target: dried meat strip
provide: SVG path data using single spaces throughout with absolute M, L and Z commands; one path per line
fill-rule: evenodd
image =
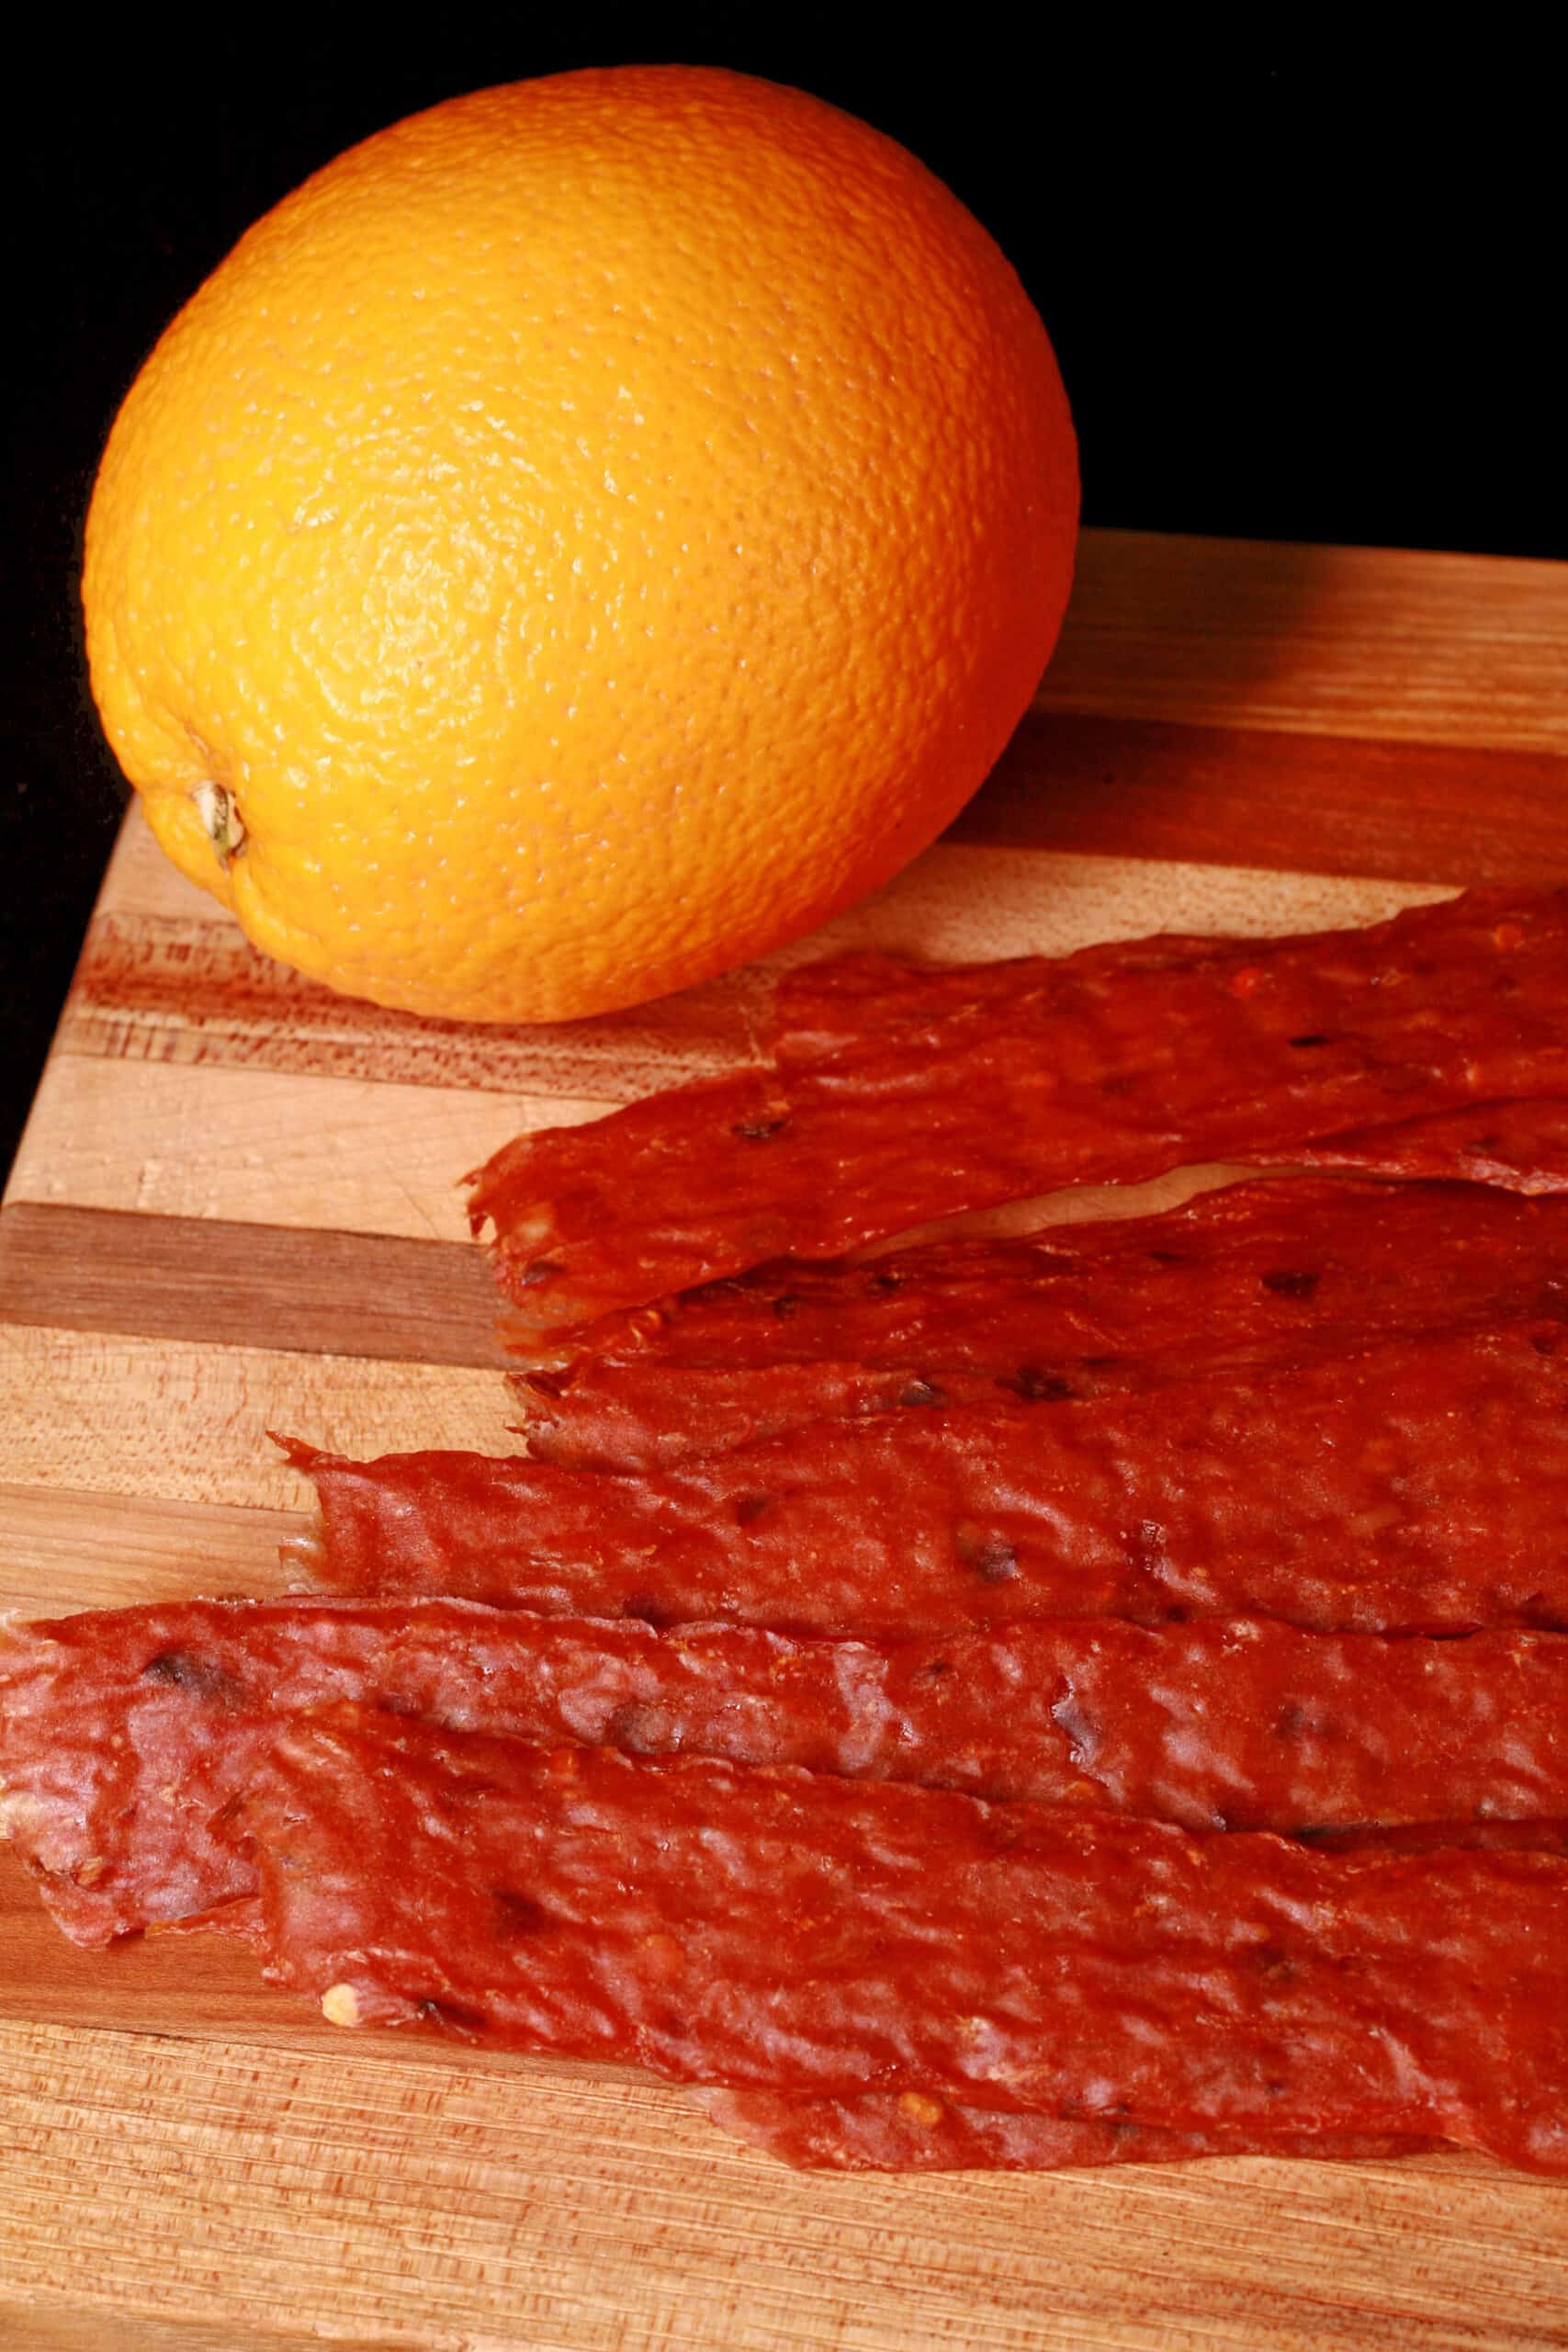
M 933 2098 L 926 2092 L 867 2093 L 854 2099 L 814 2100 L 771 2091 L 698 2088 L 688 2094 L 694 2103 L 723 2130 L 795 2168 L 853 2171 L 1043 2171 L 1139 2164 L 1168 2164 L 1247 2154 L 1341 2161 L 1391 2160 L 1426 2152 L 1442 2143 L 1392 2134 L 1272 2134 L 1265 2127 L 1177 2132 L 1148 2125 L 1108 2122 L 1087 2118 L 988 2111 Z
M 1324 1851 L 1256 1834 L 1199 1838 L 1163 1825 L 792 1772 L 745 1772 L 706 1759 L 637 1760 L 605 1748 L 547 1749 L 440 1731 L 385 1713 L 338 1708 L 290 1720 L 252 1785 L 243 1828 L 255 1841 L 273 1978 L 316 1995 L 333 2023 L 412 2026 L 543 2052 L 638 2064 L 666 2077 L 830 2098 L 915 2090 L 968 2106 L 1193 2130 L 1251 2125 L 1280 2133 L 1383 2132 L 1443 2137 L 1546 2172 L 1568 2172 L 1568 1854 L 1456 1846 L 1408 1853 Z
M 662 1623 L 720 1617 L 800 1634 L 899 1638 L 1042 1617 L 1107 1614 L 1154 1623 L 1176 1617 L 1259 1613 L 1320 1630 L 1450 1634 L 1513 1624 L 1568 1629 L 1568 1352 L 1560 1323 L 1536 1320 L 1490 1330 L 1410 1338 L 1330 1363 L 1269 1368 L 1242 1380 L 1214 1376 L 1082 1403 L 922 1411 L 812 1425 L 784 1437 L 638 1478 L 460 1453 L 408 1453 L 362 1464 L 291 1446 L 318 1489 L 320 1529 L 307 1566 L 328 1589 L 376 1594 L 446 1592 L 551 1613 L 640 1616 Z
M 652 1469 L 778 1434 L 813 1419 L 928 1406 L 1082 1398 L 1215 1370 L 1336 1354 L 1368 1340 L 1534 1313 L 1568 1314 L 1568 1201 L 1526 1201 L 1472 1186 L 1302 1177 L 1224 1186 L 1157 1216 L 1058 1227 L 1019 1239 L 933 1242 L 867 1261 L 773 1266 L 608 1319 L 515 1380 L 535 1457 L 615 1469 Z
M 75 1942 L 98 1945 L 130 1930 L 197 1918 L 252 1892 L 254 1872 L 220 1832 L 257 1755 L 275 1735 L 278 1713 L 344 1697 L 420 1706 L 454 1723 L 488 1722 L 484 1634 L 493 1613 L 457 1601 L 406 1607 L 286 1601 L 180 1601 L 0 1626 L 0 1827 L 24 1852 L 55 1922 Z M 503 1729 L 565 1728 L 546 1704 L 525 1702 L 532 1685 L 525 1619 L 519 1618 L 496 1647 L 515 1662 L 512 1683 L 525 1697 L 520 1725 L 500 1718 Z
M 1006 1369 L 1032 1333 L 1043 1330 L 1052 1355 L 1207 1349 L 1227 1332 L 1245 1344 L 1323 1326 L 1335 1333 L 1457 1323 L 1476 1306 L 1523 1314 L 1568 1287 L 1568 1204 L 1497 1195 L 1479 1187 L 1417 1182 L 1395 1186 L 1349 1176 L 1280 1176 L 1219 1186 L 1156 1214 L 1051 1226 L 1021 1238 L 936 1240 L 863 1261 L 777 1264 L 612 1317 L 540 1352 L 540 1363 L 567 1366 L 583 1355 L 656 1353 L 682 1367 L 810 1363 L 824 1357 L 900 1365 L 929 1360 Z
M 1109 1620 L 1016 1625 L 940 1643 L 800 1642 L 754 1627 L 714 1625 L 662 1634 L 636 1620 L 546 1619 L 449 1600 L 378 1604 L 300 1601 L 166 1603 L 0 1628 L 0 1811 L 62 1931 L 83 1944 L 205 1914 L 251 1893 L 254 1877 L 220 1826 L 283 1716 L 335 1699 L 374 1703 L 457 1727 L 552 1743 L 573 1739 L 649 1756 L 698 1753 L 736 1762 L 951 1787 L 994 1800 L 1102 1806 L 1202 1827 L 1345 1830 L 1359 1825 L 1568 1816 L 1568 1635 L 1492 1633 L 1445 1642 L 1308 1634 L 1268 1620 L 1218 1620 L 1152 1630 Z
M 1074 1005 L 1088 992 L 1139 977 L 1188 972 L 1242 950 L 1247 954 L 1280 945 L 1279 939 L 1250 941 L 1225 935 L 1162 933 L 1094 944 L 1062 956 L 1031 955 L 976 963 L 938 962 L 881 950 L 863 950 L 805 961 L 781 973 L 760 1028 L 761 1039 L 781 1068 L 806 1067 L 859 1057 L 900 1031 L 931 1027 L 951 1019 L 1005 1015 L 1021 1001 L 1043 995 L 1056 1003 Z
M 1371 929 L 1269 941 L 1133 943 L 1060 960 L 903 974 L 883 1027 L 822 1057 L 819 1035 L 807 1034 L 815 1057 L 644 1100 L 592 1125 L 519 1138 L 474 1178 L 469 1211 L 476 1231 L 491 1223 L 497 1273 L 527 1328 L 570 1326 L 782 1256 L 830 1258 L 951 1213 L 1089 1181 L 1135 1181 L 1192 1160 L 1258 1153 L 1482 1100 L 1568 1095 L 1568 892 L 1532 897 L 1494 890 L 1414 910 Z
M 1289 1149 L 1276 1159 L 1311 1168 L 1363 1170 L 1393 1178 L 1458 1180 L 1533 1196 L 1568 1192 L 1568 1101 L 1545 1099 L 1476 1103 L 1403 1123 L 1358 1130 Z M 1243 1155 L 1262 1163 L 1261 1153 Z

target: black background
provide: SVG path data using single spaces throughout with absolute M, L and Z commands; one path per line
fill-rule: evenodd
M 807 86 L 873 121 L 919 153 L 990 227 L 1016 264 L 1050 327 L 1078 420 L 1087 522 L 1206 533 L 1568 556 L 1559 340 L 1563 281 L 1562 139 L 1546 58 L 1528 42 L 1471 26 L 1463 48 L 1424 38 L 1403 57 L 1372 56 L 1353 36 L 1276 25 L 1222 40 L 1175 11 L 1154 40 L 1126 10 L 1093 36 L 1053 13 L 949 12 L 924 39 L 906 20 L 732 9 L 621 12 L 601 6 L 580 40 L 559 39 L 553 16 L 523 8 L 399 37 L 387 20 L 331 13 L 307 35 L 266 14 L 251 31 L 137 34 L 120 54 L 67 26 L 8 123 L 14 460 L 6 482 L 5 622 L 8 774 L 0 786 L 0 1168 L 19 1129 L 118 817 L 120 786 L 86 695 L 75 602 L 82 523 L 97 455 L 123 391 L 162 326 L 254 217 L 343 147 L 405 113 L 467 88 L 581 64 L 668 59 L 728 64 Z

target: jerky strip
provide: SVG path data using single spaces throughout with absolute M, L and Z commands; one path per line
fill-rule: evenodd
M 49 1910 L 73 1941 L 96 1944 L 145 1926 L 191 1918 L 252 1892 L 254 1873 L 220 1827 L 282 1716 L 338 1698 L 370 1702 L 445 1724 L 553 1744 L 570 1738 L 647 1756 L 696 1752 L 734 1761 L 948 1786 L 984 1797 L 1139 1812 L 1200 1828 L 1347 1829 L 1360 1824 L 1568 1816 L 1568 1636 L 1515 1632 L 1443 1642 L 1309 1634 L 1264 1620 L 1213 1621 L 1153 1631 L 1108 1620 L 1021 1625 L 936 1643 L 797 1642 L 754 1627 L 708 1626 L 661 1634 L 637 1620 L 546 1619 L 445 1600 L 406 1605 L 296 1601 L 164 1603 L 0 1629 L 0 1816 L 33 1868 Z
M 829 2097 L 915 2089 L 970 2106 L 1187 2129 L 1248 2123 L 1280 2132 L 1371 2132 L 1439 2136 L 1547 2171 L 1568 2172 L 1568 1859 L 1562 1852 L 1441 1847 L 1416 1853 L 1326 1852 L 1258 1835 L 1194 1838 L 1170 1826 L 793 1772 L 743 1772 L 710 1760 L 636 1761 L 606 1748 L 547 1749 L 449 1733 L 358 1709 L 293 1718 L 254 1782 L 243 1822 L 257 1846 L 272 1976 L 318 1995 L 332 2022 L 419 2026 L 536 2052 L 639 2064 L 665 2077 Z
M 850 1061 L 876 1050 L 890 1034 L 935 1027 L 953 1018 L 1004 1017 L 1021 1001 L 1041 996 L 1069 1005 L 1095 989 L 1116 986 L 1132 977 L 1189 972 L 1240 951 L 1250 956 L 1280 948 L 1284 941 L 1161 932 L 1138 938 L 1098 942 L 1063 956 L 1028 955 L 977 963 L 936 962 L 873 948 L 808 960 L 781 974 L 761 1035 L 781 1068 L 815 1067 L 829 1061 Z
M 321 1512 L 312 1570 L 329 1589 L 370 1593 L 449 1592 L 554 1614 L 633 1615 L 665 1623 L 718 1616 L 802 1634 L 899 1638 L 1024 1619 L 1106 1614 L 1152 1623 L 1184 1615 L 1265 1614 L 1319 1630 L 1460 1633 L 1492 1625 L 1568 1628 L 1568 1352 L 1559 1323 L 1533 1322 L 1490 1331 L 1407 1339 L 1340 1361 L 1066 1404 L 925 1412 L 833 1422 L 639 1478 L 458 1453 L 412 1453 L 360 1464 L 292 1446 L 292 1457 L 315 1479 Z
M 1399 1124 L 1358 1130 L 1290 1149 L 1280 1156 L 1291 1164 L 1328 1169 L 1360 1169 L 1392 1177 L 1460 1180 L 1530 1195 L 1568 1192 L 1568 1101 L 1549 1099 L 1482 1102 Z M 1261 1162 L 1262 1154 L 1243 1155 Z
M 1402 2158 L 1442 2143 L 1388 2134 L 1274 2134 L 1263 2127 L 1177 2132 L 1152 2126 L 1073 2117 L 1011 2114 L 957 2105 L 924 2092 L 869 2093 L 846 2100 L 813 2100 L 770 2091 L 700 2088 L 688 2096 L 720 2128 L 795 2168 L 851 2171 L 1044 2171 L 1140 2163 L 1172 2164 L 1210 2157 L 1248 2154 L 1345 2161 Z
M 1568 1200 L 1531 1202 L 1471 1186 L 1304 1177 L 1224 1186 L 1157 1216 L 1053 1227 L 1024 1238 L 934 1242 L 863 1262 L 774 1266 L 604 1320 L 514 1383 L 528 1414 L 529 1451 L 538 1458 L 615 1468 L 653 1468 L 779 1433 L 816 1418 L 1014 1399 L 1065 1401 L 1213 1371 L 1337 1354 L 1370 1340 L 1539 1313 L 1568 1314 Z
M 1530 897 L 1492 889 L 1359 931 L 1261 942 L 1143 941 L 1054 961 L 906 975 L 885 1031 L 824 1058 L 649 1098 L 594 1124 L 516 1139 L 475 1177 L 469 1212 L 476 1230 L 491 1222 L 498 1277 L 530 1327 L 570 1325 L 780 1256 L 832 1257 L 946 1214 L 1089 1181 L 1134 1181 L 1190 1161 L 1253 1154 L 1479 1100 L 1568 1094 L 1568 893 Z

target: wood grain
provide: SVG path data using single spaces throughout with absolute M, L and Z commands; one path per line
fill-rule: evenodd
M 950 831 L 949 841 L 1104 854 L 1134 842 L 1147 857 L 1228 861 L 1321 874 L 1425 877 L 1431 882 L 1531 884 L 1563 871 L 1561 811 L 1568 793 L 1568 755 L 1213 726 L 1085 717 L 1036 708 L 1025 718 L 988 784 Z M 1488 812 L 1507 807 L 1508 825 L 1497 827 Z M 1412 842 L 1411 820 L 1420 812 L 1419 842 Z
M 515 1415 L 500 1375 L 448 1367 L 72 1330 L 59 1326 L 11 1326 L 0 1354 L 0 1480 L 47 1488 L 54 1486 L 272 1510 L 295 1510 L 308 1503 L 308 1487 L 269 1442 L 269 1430 L 309 1437 L 331 1450 L 367 1454 L 433 1445 L 502 1453 L 516 1449 L 511 1430 Z
M 468 1230 L 457 1179 L 531 1124 L 566 1124 L 602 1114 L 605 1104 L 575 1098 L 535 1101 L 501 1092 L 408 1086 L 287 1073 L 179 1060 L 146 1061 L 71 1051 L 62 1038 L 45 1071 L 7 1189 L 7 1200 L 321 1229 L 339 1228 L 458 1243 Z
M 1067 625 L 1036 700 L 1041 709 L 1210 726 L 1520 752 L 1568 754 L 1568 710 L 1560 685 L 1568 663 L 1568 620 L 1561 565 L 1546 561 L 1097 530 L 1083 533 Z
M 666 2087 L 583 2068 L 457 2063 L 447 2047 L 334 2037 L 308 2006 L 266 1990 L 242 1946 L 164 1936 L 95 1957 L 61 1943 L 14 1859 L 0 1852 L 0 2344 L 8 2351 L 288 2352 L 308 2342 L 463 2352 L 1513 2352 L 1568 2345 L 1568 2193 L 1459 2156 L 1354 2167 L 1241 2161 L 1052 2179 L 798 2177 L 728 2141 Z M 0 1223 L 0 1605 L 40 1613 L 181 1593 L 283 1589 L 277 1544 L 304 1527 L 308 1492 L 265 1442 L 271 1425 L 351 1448 L 513 1442 L 478 1256 L 467 1246 L 457 1178 L 522 1125 L 586 1119 L 644 1088 L 728 1066 L 750 1052 L 766 970 L 605 1022 L 536 1033 L 423 1023 L 327 995 L 258 958 L 131 820 L 121 837 Z M 1089 534 L 1064 647 L 1010 753 L 953 835 L 817 942 L 992 956 L 1171 926 L 1258 932 L 1370 920 L 1469 879 L 1568 873 L 1568 580 L 1551 565 Z M 1144 1204 L 1105 1193 L 1064 1196 L 1054 1214 Z
M 941 842 L 870 899 L 768 961 L 632 1015 L 533 1030 L 418 1022 L 330 992 L 258 954 L 193 886 L 145 888 L 145 866 L 160 854 L 133 809 L 84 949 L 44 1086 L 57 1085 L 57 1065 L 80 1057 L 441 1091 L 460 1100 L 481 1083 L 488 1102 L 504 1101 L 516 1128 L 582 1119 L 634 1094 L 718 1073 L 755 1056 L 754 1025 L 775 972 L 813 954 L 869 947 L 964 959 L 1040 952 L 1062 955 L 1106 937 L 1141 935 L 1171 921 L 1176 908 L 1185 928 L 1251 933 L 1370 921 L 1445 892 L 1442 883 L 1244 869 L 1239 866 Z M 39 1159 L 26 1136 L 17 1168 L 25 1197 L 47 1198 L 53 1145 Z M 113 894 L 125 877 L 159 900 L 160 911 L 122 912 Z M 395 1097 L 369 1097 L 370 1113 L 398 1118 Z
M 144 1600 L 175 1599 L 197 1590 L 216 1598 L 282 1591 L 288 1582 L 278 1562 L 279 1546 L 307 1530 L 310 1511 L 182 1501 L 165 1495 L 115 1494 L 51 1483 L 45 1485 L 0 1484 L 0 1610 L 56 1614 L 77 1609 L 125 1606 Z
M 130 2044 L 120 2036 L 17 2026 L 0 2030 L 16 2150 L 30 2187 L 6 2217 L 13 2259 L 35 2285 L 80 2308 L 100 2266 L 113 2269 L 108 2308 L 161 2318 L 178 2310 L 178 2272 L 201 2269 L 209 2315 L 245 2343 L 306 2292 L 317 2324 L 380 2343 L 508 2344 L 617 2352 L 709 2344 L 803 2352 L 805 2347 L 963 2346 L 965 2352 L 1021 2352 L 1021 2347 L 1256 2347 L 1260 2311 L 1276 2344 L 1407 2348 L 1562 2345 L 1550 2243 L 1554 2191 L 1455 2160 L 1307 2170 L 1245 2159 L 1133 2175 L 988 2183 L 982 2212 L 955 2180 L 817 2179 L 789 2175 L 716 2138 L 659 2086 L 407 2066 L 399 2060 L 258 2050 L 248 2042 Z M 184 2253 L 159 2233 L 128 2245 L 115 2218 L 155 2180 L 182 2213 Z M 1461 2201 L 1486 2240 L 1474 2293 L 1454 2311 L 1455 2248 L 1448 2214 Z
M 342 997 L 256 953 L 228 923 L 121 914 L 105 910 L 92 922 L 64 1017 L 64 1050 L 142 1060 L 182 1060 L 446 1087 L 481 1085 L 548 1100 L 583 1093 L 603 1102 L 611 1085 L 647 1091 L 705 1076 L 734 1061 L 746 1046 L 745 999 L 754 981 L 737 979 L 667 1001 L 666 1017 L 606 1016 L 570 1029 L 521 1029 L 433 1021 L 417 1023 L 367 1002 Z

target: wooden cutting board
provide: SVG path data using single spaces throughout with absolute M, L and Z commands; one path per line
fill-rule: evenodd
M 670 2089 L 580 2067 L 454 2065 L 448 2052 L 333 2033 L 300 2002 L 262 1991 L 245 1955 L 171 1937 L 88 1957 L 54 1936 L 13 1860 L 0 1856 L 0 2345 L 25 2347 L 401 2346 L 892 2352 L 894 2347 L 1508 2347 L 1568 2346 L 1568 2190 L 1457 2156 L 1352 2167 L 1249 2161 L 1049 2178 L 796 2177 L 720 2137 Z M 707 987 L 644 1013 L 540 1033 L 425 1024 L 333 998 L 253 956 L 216 907 L 167 867 L 133 818 L 115 855 L 0 1219 L 0 1604 L 36 1612 L 185 1592 L 278 1589 L 276 1547 L 307 1500 L 265 1436 L 281 1427 L 348 1450 L 510 1442 L 487 1277 L 466 1235 L 456 1180 L 521 1125 L 585 1119 L 633 1093 L 732 1061 L 754 977 Z M 1568 569 L 1540 563 L 1089 534 L 1068 630 L 1045 687 L 994 781 L 943 842 L 829 938 L 986 956 L 1169 926 L 1258 931 L 1365 920 L 1467 880 L 1568 877 Z

